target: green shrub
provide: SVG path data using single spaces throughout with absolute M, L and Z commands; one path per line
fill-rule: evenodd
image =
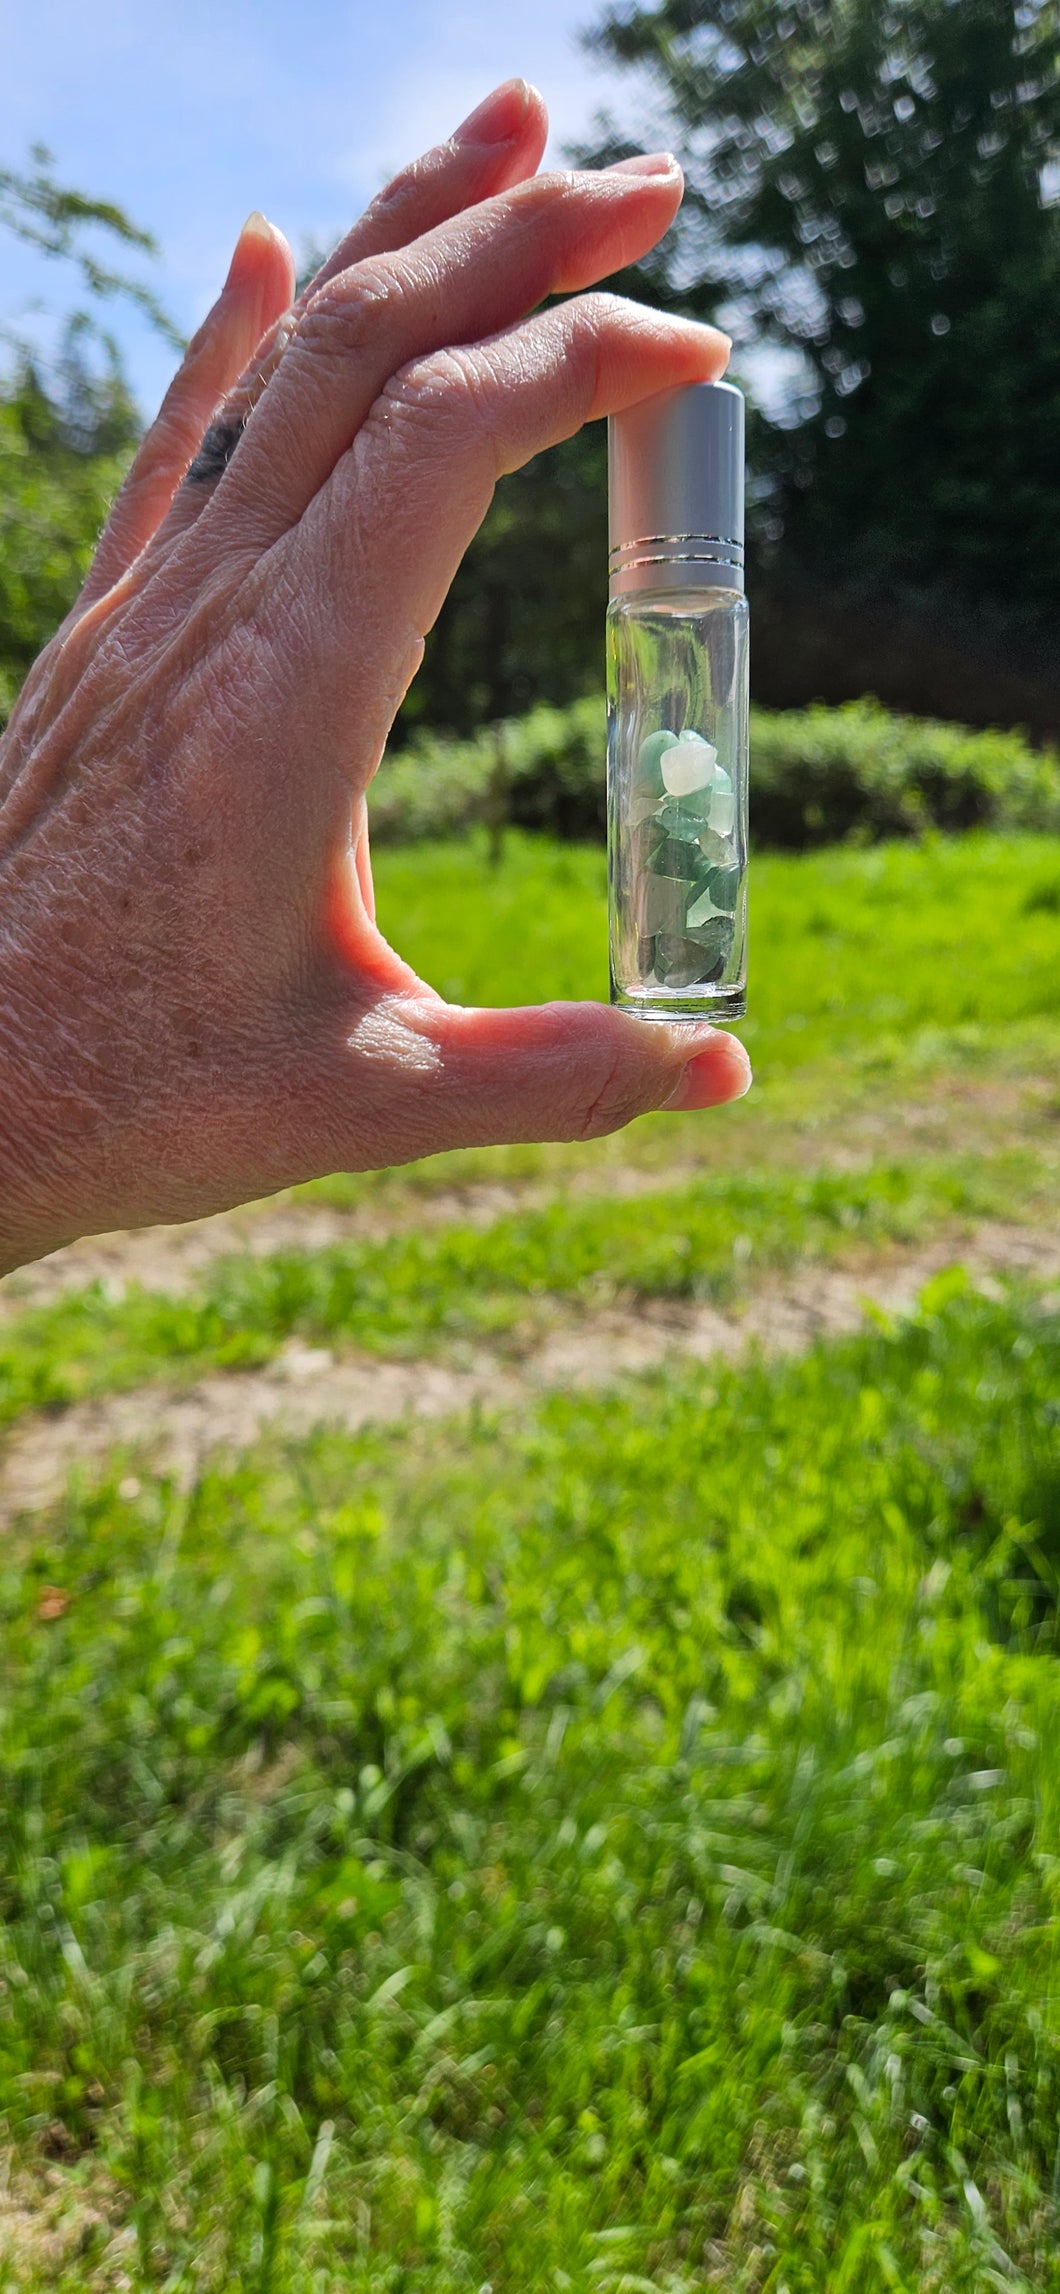
M 469 741 L 431 732 L 418 733 L 414 743 L 387 760 L 371 798 L 372 838 L 394 843 L 457 833 L 473 824 L 494 819 L 568 838 L 603 838 L 605 831 L 604 765 L 606 738 L 603 702 L 593 695 L 562 709 L 543 704 L 521 718 L 486 728 Z
M 1060 762 L 1054 750 L 1036 751 L 1019 732 L 985 731 L 891 714 L 869 699 L 837 707 L 779 713 L 752 710 L 752 831 L 757 844 L 795 850 L 851 838 L 865 841 L 976 827 L 1053 831 L 1060 829 Z M 605 830 L 604 777 L 605 737 L 603 702 L 593 695 L 563 710 L 545 706 L 467 741 L 426 734 L 386 764 L 372 799 L 372 829 L 378 840 L 395 842 L 452 834 L 476 822 L 506 819 L 522 827 L 570 838 L 602 838 Z
M 868 699 L 832 709 L 820 705 L 792 713 L 752 712 L 752 826 L 759 842 L 793 850 L 855 836 L 869 841 L 937 829 L 951 831 L 980 827 L 1050 830 L 1060 827 L 1060 761 L 1054 751 L 1036 751 L 1018 731 L 982 730 L 892 714 Z
M 66 359 L 66 373 L 48 387 L 27 357 L 9 374 L 0 374 L 0 729 L 5 725 L 28 667 L 68 612 L 87 573 L 103 522 L 122 479 L 139 430 L 137 419 L 121 376 L 114 370 L 100 382 L 74 357 Z

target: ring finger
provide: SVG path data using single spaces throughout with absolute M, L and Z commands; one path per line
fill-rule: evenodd
M 167 521 L 165 537 L 167 545 L 196 522 L 252 411 L 272 377 L 313 298 L 335 275 L 370 257 L 394 253 L 463 211 L 533 175 L 538 167 L 547 138 L 548 116 L 541 94 L 523 80 L 508 80 L 491 93 L 446 141 L 400 171 L 379 194 L 306 285 L 291 307 L 269 328 L 240 377 L 213 414 L 187 474 L 189 479 Z

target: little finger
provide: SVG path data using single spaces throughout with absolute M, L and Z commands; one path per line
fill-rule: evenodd
M 211 415 L 246 365 L 260 339 L 288 306 L 293 288 L 294 264 L 285 237 L 259 213 L 253 213 L 243 225 L 222 292 L 191 342 L 159 413 L 146 435 L 118 495 L 77 605 L 83 611 L 123 576 L 158 527 L 199 445 Z

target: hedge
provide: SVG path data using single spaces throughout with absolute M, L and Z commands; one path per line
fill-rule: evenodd
M 751 826 L 756 844 L 797 850 L 825 843 L 987 827 L 1060 832 L 1060 759 L 1054 750 L 1035 749 L 1018 731 L 975 731 L 956 725 L 890 714 L 871 699 L 840 707 L 751 713 Z M 512 824 L 568 838 L 604 837 L 604 705 L 592 696 L 562 710 L 543 706 L 465 741 L 421 732 L 407 748 L 386 759 L 371 794 L 370 815 L 373 838 L 391 843 L 454 835 L 477 823 Z

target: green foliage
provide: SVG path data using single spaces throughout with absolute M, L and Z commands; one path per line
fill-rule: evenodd
M 91 233 L 99 232 L 122 247 L 157 257 L 157 244 L 151 235 L 133 223 L 123 209 L 111 202 L 97 200 L 57 183 L 52 172 L 53 156 L 41 143 L 31 147 L 31 171 L 0 168 L 0 227 L 48 256 L 74 262 L 84 288 L 93 300 L 118 297 L 134 303 L 175 350 L 183 347 L 182 339 L 156 296 L 141 282 L 101 262 L 91 247 Z
M 66 2223 L 38 2237 L 26 2212 L 15 2285 L 80 2294 L 114 2283 L 181 2294 L 447 2294 L 492 2283 L 510 2294 L 680 2294 L 1008 2288 L 1052 2294 L 1060 2284 L 1051 2194 L 1058 2109 L 1054 1940 L 1057 1915 L 1057 1323 L 1029 1297 L 982 1302 L 949 1275 L 912 1319 L 780 1368 L 672 1372 L 600 1398 L 555 1398 L 519 1418 L 266 1450 L 181 1492 L 128 1480 L 6 1539 L 0 1564 L 0 1982 L 0 2081 L 6 2133 L 29 2168 L 44 2154 Z
M 77 333 L 69 337 L 59 376 L 46 381 L 38 364 L 25 353 L 0 384 L 0 724 L 9 711 L 26 670 L 65 616 L 83 582 L 103 524 L 139 431 L 138 417 L 118 367 L 111 365 L 101 378 L 81 356 Z
M 763 844 L 794 848 L 852 837 L 864 839 L 984 827 L 1060 830 L 1060 760 L 1055 751 L 1034 749 L 1019 733 L 999 730 L 980 731 L 892 714 L 868 699 L 831 710 L 821 706 L 784 713 L 752 713 L 752 816 L 754 836 Z
M 475 822 L 495 819 L 568 837 L 603 836 L 605 827 L 604 775 L 606 732 L 602 697 L 591 694 L 562 710 L 542 703 L 522 717 L 494 724 L 463 740 L 436 730 L 414 733 L 407 744 L 388 756 L 371 793 L 371 828 L 374 841 L 400 842 L 456 834 Z
M 26 671 L 73 604 L 87 571 L 103 523 L 141 430 L 139 415 L 122 374 L 116 348 L 89 310 L 81 309 L 67 317 L 54 360 L 7 331 L 7 363 L 0 375 L 0 727 L 5 721 Z M 154 256 L 156 243 L 118 207 L 57 184 L 46 149 L 34 146 L 30 172 L 0 168 L 0 228 L 75 269 L 92 305 L 117 297 L 134 303 L 175 348 L 182 342 L 157 298 L 141 281 L 101 261 L 93 245 L 99 239 Z
M 1034 749 L 1018 732 L 980 731 L 891 714 L 868 699 L 833 710 L 818 706 L 802 711 L 751 711 L 751 823 L 757 845 L 797 849 L 850 837 L 868 839 L 983 826 L 1050 831 L 1060 827 L 1060 764 L 1055 751 Z M 605 727 L 602 701 L 591 696 L 562 711 L 541 705 L 525 717 L 460 742 L 440 733 L 421 734 L 386 762 L 371 798 L 372 832 L 377 841 L 404 841 L 449 834 L 496 816 L 564 837 L 605 835 Z
M 605 428 L 597 422 L 502 480 L 482 529 L 473 541 L 428 640 L 424 661 L 401 712 L 398 738 L 422 725 L 443 726 L 466 736 L 493 719 L 523 714 L 537 703 L 567 703 L 598 681 L 607 590 L 607 497 Z
M 693 189 L 669 274 L 676 293 L 690 276 L 728 287 L 745 319 L 806 355 L 813 380 L 795 430 L 764 438 L 774 489 L 771 517 L 785 526 L 780 569 L 809 568 L 824 587 L 889 605 L 898 584 L 913 615 L 931 600 L 968 644 L 1008 642 L 1056 668 L 1053 626 L 1060 589 L 1052 538 L 1060 503 L 1060 418 L 1052 334 L 1060 293 L 1060 213 L 1041 188 L 1060 151 L 1060 11 L 1055 0 L 852 0 L 799 0 L 663 0 L 612 9 L 594 38 L 607 57 L 646 68 L 663 93 Z

